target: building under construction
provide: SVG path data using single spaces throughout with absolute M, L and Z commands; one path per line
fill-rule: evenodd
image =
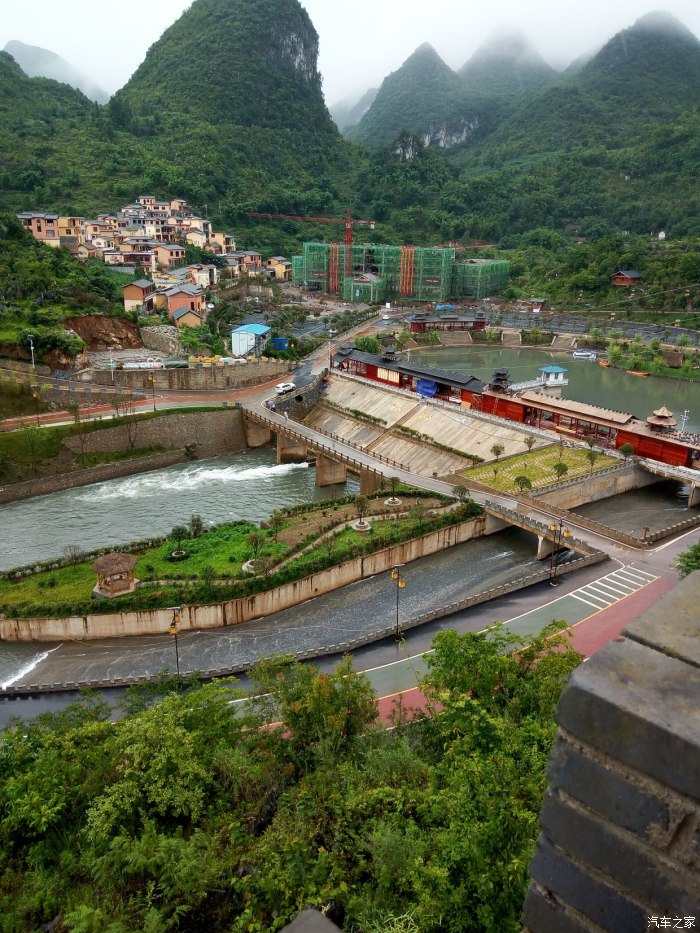
M 341 243 L 304 243 L 303 255 L 292 258 L 293 283 L 304 288 L 340 295 L 346 300 L 371 303 L 394 299 L 409 299 L 428 302 L 441 301 L 450 298 L 477 298 L 490 295 L 507 285 L 510 263 L 502 260 L 474 260 L 455 262 L 455 249 L 363 244 L 347 246 Z

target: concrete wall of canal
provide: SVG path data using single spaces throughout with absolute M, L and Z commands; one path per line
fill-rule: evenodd
M 187 460 L 185 445 L 193 445 L 198 459 L 241 451 L 247 448 L 242 412 L 235 408 L 207 412 L 177 412 L 152 419 L 134 422 L 130 428 L 125 425 L 110 427 L 84 435 L 85 452 L 114 452 L 130 449 L 129 431 L 133 431 L 134 447 L 145 447 L 159 445 L 176 449 L 149 456 L 62 473 L 17 483 L 0 486 L 0 504 L 7 503 L 162 468 Z M 76 453 L 80 453 L 80 440 L 77 436 L 64 439 L 64 444 Z
M 397 564 L 404 564 L 482 536 L 486 533 L 486 516 L 438 530 L 367 556 L 357 558 L 300 580 L 254 595 L 207 606 L 186 606 L 182 608 L 179 631 L 184 632 L 225 627 L 269 615 L 302 603 L 313 598 L 390 569 Z M 172 612 L 166 609 L 67 617 L 63 619 L 0 619 L 0 640 L 57 642 L 67 639 L 87 640 L 104 638 L 162 634 L 167 632 L 172 618 Z

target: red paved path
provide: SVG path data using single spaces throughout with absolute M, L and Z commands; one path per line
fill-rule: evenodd
M 611 606 L 594 613 L 572 626 L 574 648 L 588 658 L 610 641 L 618 637 L 624 628 L 673 587 L 673 582 L 660 578 Z M 399 702 L 410 719 L 417 711 L 425 712 L 427 708 L 427 700 L 418 687 L 379 698 L 378 703 L 380 721 L 389 724 Z

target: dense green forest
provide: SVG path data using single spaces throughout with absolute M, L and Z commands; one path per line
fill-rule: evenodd
M 89 215 L 99 210 L 114 210 L 145 190 L 160 197 L 181 196 L 238 237 L 239 245 L 290 255 L 304 239 L 332 239 L 332 227 L 251 221 L 247 211 L 339 216 L 350 206 L 356 216 L 377 219 L 382 240 L 423 244 L 474 239 L 496 241 L 543 226 L 561 232 L 568 223 L 589 239 L 620 232 L 699 236 L 700 208 L 696 167 L 700 153 L 700 116 L 695 105 L 700 87 L 700 43 L 683 26 L 667 17 L 648 16 L 612 39 L 591 61 L 552 82 L 548 69 L 524 43 L 501 41 L 475 55 L 458 76 L 428 47 L 421 47 L 384 85 L 365 118 L 373 151 L 351 144 L 337 133 L 324 105 L 316 63 L 318 36 L 297 0 L 232 0 L 223 11 L 215 0 L 197 0 L 149 51 L 141 67 L 107 107 L 100 107 L 63 84 L 24 76 L 8 55 L 0 53 L 0 190 L 7 207 Z M 424 136 L 436 143 L 426 153 Z M 260 31 L 261 16 L 270 28 Z
M 37 359 L 55 349 L 68 356 L 75 356 L 83 347 L 83 340 L 65 330 L 65 318 L 87 313 L 124 314 L 120 283 L 131 279 L 107 268 L 102 262 L 94 261 L 84 266 L 76 261 L 67 250 L 51 248 L 39 243 L 10 215 L 0 214 L 0 353 L 5 348 L 21 347 L 28 354 L 31 334 Z
M 352 674 L 347 660 L 332 674 L 321 674 L 311 666 L 264 661 L 253 674 L 265 697 L 238 710 L 230 704 L 236 693 L 223 682 L 202 686 L 170 680 L 128 693 L 117 723 L 94 696 L 67 710 L 6 729 L 0 745 L 0 931 L 14 933 L 48 925 L 75 933 L 279 930 L 307 905 L 325 908 L 333 920 L 358 933 L 516 932 L 527 880 L 527 868 L 538 830 L 538 812 L 546 784 L 545 765 L 555 731 L 554 710 L 566 678 L 580 660 L 564 635 L 549 630 L 524 650 L 499 628 L 486 635 L 441 633 L 436 639 L 425 690 L 435 706 L 433 716 L 409 725 L 397 709 L 392 732 L 377 724 L 375 699 L 365 676 Z

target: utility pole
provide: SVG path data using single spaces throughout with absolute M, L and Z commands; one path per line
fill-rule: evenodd
M 391 579 L 395 581 L 396 585 L 396 603 L 395 626 L 395 640 L 398 644 L 402 637 L 400 624 L 399 611 L 399 597 L 400 591 L 406 587 L 407 582 L 401 575 L 399 566 L 395 566 L 391 572 Z
M 550 565 L 549 582 L 550 586 L 557 586 L 558 554 L 561 548 L 563 539 L 566 539 L 572 536 L 569 530 L 563 528 L 563 519 L 560 518 L 558 524 L 550 524 L 549 529 L 554 535 L 552 550 L 550 560 Z
M 178 634 L 177 625 L 179 624 L 181 616 L 181 607 L 174 607 L 172 610 L 173 614 L 173 618 L 169 628 L 169 632 L 174 638 L 176 661 L 176 668 L 177 676 L 180 676 L 179 654 L 178 645 Z

